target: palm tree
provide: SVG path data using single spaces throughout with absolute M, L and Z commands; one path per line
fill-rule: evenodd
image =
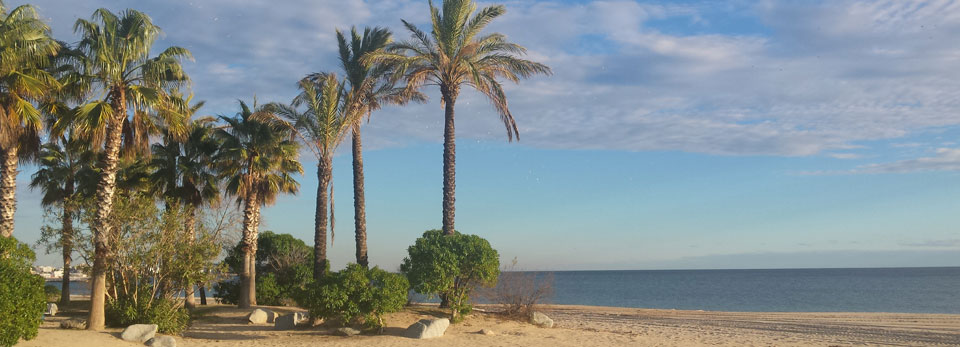
M 351 126 L 352 134 L 352 142 L 356 259 L 359 265 L 368 267 L 368 259 L 366 241 L 366 230 L 363 162 L 362 153 L 361 125 L 365 117 L 369 119 L 372 112 L 378 110 L 383 103 L 405 104 L 409 99 L 403 93 L 403 89 L 395 88 L 389 77 L 390 70 L 388 65 L 373 65 L 363 62 L 362 58 L 370 53 L 382 50 L 391 40 L 391 33 L 387 29 L 378 27 L 364 29 L 362 35 L 357 32 L 356 28 L 352 28 L 349 42 L 343 33 L 337 29 L 337 35 L 341 65 L 345 71 L 346 105 L 345 115 L 354 120 Z M 418 92 L 408 96 L 416 101 L 422 101 L 426 98 Z
M 145 139 L 147 135 L 141 131 L 148 109 L 163 102 L 166 88 L 179 86 L 189 81 L 180 64 L 181 59 L 190 58 L 190 54 L 185 48 L 169 47 L 154 58 L 149 57 L 151 47 L 161 31 L 145 13 L 130 9 L 122 11 L 119 16 L 106 9 L 97 9 L 89 20 L 78 19 L 73 28 L 82 35 L 77 48 L 83 52 L 88 62 L 91 83 L 101 96 L 79 108 L 75 116 L 79 129 L 90 136 L 99 148 L 101 142 L 104 154 L 100 166 L 101 175 L 96 190 L 96 211 L 93 226 L 95 252 L 91 285 L 91 306 L 87 327 L 91 330 L 101 330 L 104 325 L 105 274 L 109 235 L 113 232 L 109 220 L 113 205 L 120 152 L 125 135 L 129 144 L 135 144 L 135 139 Z M 179 124 L 180 120 L 174 120 L 169 124 Z
M 499 79 L 506 79 L 514 82 L 539 74 L 551 74 L 550 68 L 543 64 L 519 58 L 527 52 L 524 47 L 508 42 L 503 34 L 495 33 L 480 36 L 480 32 L 495 18 L 506 12 L 504 6 L 497 5 L 486 7 L 475 13 L 476 6 L 472 0 L 444 0 L 440 10 L 430 2 L 432 29 L 430 36 L 406 21 L 401 21 L 412 34 L 412 41 L 391 43 L 385 52 L 374 52 L 362 60 L 393 66 L 406 83 L 405 90 L 408 95 L 428 84 L 439 86 L 445 111 L 443 167 L 443 232 L 448 235 L 454 234 L 455 199 L 455 141 L 454 108 L 462 86 L 466 85 L 482 93 L 493 104 L 506 128 L 508 140 L 520 139 L 514 118 L 508 107 L 507 99 Z
M 208 124 L 212 119 L 195 120 L 189 127 L 186 138 L 179 140 L 174 136 L 165 136 L 165 143 L 154 144 L 152 148 L 153 154 L 150 164 L 152 171 L 149 179 L 153 186 L 153 190 L 168 203 L 173 202 L 185 209 L 184 224 L 184 231 L 187 241 L 192 243 L 196 238 L 196 210 L 204 206 L 218 202 L 220 197 L 219 180 L 213 169 L 212 161 L 219 146 L 217 139 L 213 134 L 215 130 Z M 187 97 L 177 96 L 178 103 L 186 109 L 186 114 L 189 118 L 202 107 L 204 102 L 199 102 L 191 106 L 190 102 L 193 96 Z M 191 283 L 185 285 L 185 305 L 189 308 L 195 307 L 194 287 Z
M 73 220 L 80 194 L 82 181 L 85 168 L 95 161 L 94 153 L 89 149 L 89 143 L 73 134 L 59 138 L 58 142 L 51 142 L 44 145 L 39 154 L 39 170 L 32 175 L 31 188 L 39 188 L 44 192 L 40 203 L 44 206 L 58 206 L 61 210 L 61 217 L 60 244 L 62 249 L 63 265 L 63 273 L 60 305 L 67 305 L 70 301 L 70 277 L 74 240 Z
M 241 287 L 240 308 L 248 308 L 256 304 L 256 250 L 261 206 L 273 203 L 279 193 L 297 193 L 299 186 L 292 174 L 302 174 L 302 167 L 298 160 L 299 148 L 296 141 L 292 140 L 289 126 L 277 120 L 276 115 L 271 114 L 269 109 L 255 105 L 252 110 L 246 103 L 239 101 L 241 111 L 234 117 L 219 116 L 226 124 L 226 128 L 217 129 L 216 134 L 223 142 L 216 158 L 217 169 L 226 181 L 225 187 L 227 194 L 237 197 L 238 201 L 244 203 L 243 222 L 244 265 L 241 274 Z
M 20 160 L 34 153 L 39 146 L 39 134 L 43 127 L 42 112 L 32 103 L 40 100 L 50 91 L 59 88 L 59 82 L 45 69 L 50 63 L 50 57 L 58 51 L 59 44 L 49 36 L 50 29 L 39 17 L 35 9 L 29 5 L 23 5 L 10 10 L 0 1 L 0 236 L 9 237 L 13 235 L 16 204 L 16 177 Z
M 315 74 L 300 81 L 299 86 L 301 93 L 295 97 L 290 106 L 280 105 L 272 105 L 278 114 L 287 120 L 292 128 L 318 159 L 317 175 L 319 183 L 317 189 L 315 218 L 314 279 L 320 281 L 323 277 L 328 266 L 326 253 L 327 229 L 328 221 L 331 226 L 331 235 L 333 231 L 332 185 L 332 158 L 336 149 L 352 126 L 353 120 L 345 117 L 343 100 L 344 89 L 335 74 Z M 326 208 L 330 200 L 330 217 L 329 222 Z M 306 107 L 302 112 L 295 109 L 302 105 Z M 330 194 L 328 200 L 328 189 Z

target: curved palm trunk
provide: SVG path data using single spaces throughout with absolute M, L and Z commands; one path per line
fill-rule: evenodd
M 189 242 L 192 246 L 196 238 L 195 230 L 196 220 L 196 209 L 188 205 L 185 218 L 185 230 L 187 242 Z M 185 299 L 185 307 L 192 310 L 196 305 L 196 299 L 194 293 L 194 285 L 191 283 L 185 285 L 184 291 Z
M 16 178 L 18 170 L 19 157 L 15 143 L 12 147 L 1 152 L 3 157 L 0 159 L 0 187 L 0 236 L 7 237 L 11 237 L 14 230 L 14 221 L 16 206 Z
M 314 279 L 318 282 L 322 281 L 327 268 L 327 252 L 326 245 L 328 216 L 327 212 L 328 194 L 327 194 L 332 174 L 332 158 L 325 156 L 319 160 L 317 172 L 318 176 L 318 182 L 316 207 L 315 216 L 315 245 L 314 250 L 315 262 L 313 267 Z
M 444 88 L 441 88 L 445 109 L 444 145 L 443 160 L 443 221 L 442 230 L 445 235 L 454 235 L 455 202 L 455 137 L 454 114 L 454 108 L 456 97 L 455 93 Z
M 102 164 L 102 173 L 97 188 L 96 196 L 97 208 L 93 224 L 94 242 L 95 252 L 91 283 L 91 304 L 87 324 L 87 330 L 102 330 L 105 322 L 104 311 L 106 288 L 106 278 L 107 258 L 109 253 L 108 242 L 108 237 L 112 232 L 112 226 L 109 222 L 109 217 L 112 211 L 113 200 L 116 188 L 116 177 L 118 169 L 118 163 L 121 146 L 122 124 L 123 120 L 126 115 L 126 106 L 123 88 L 111 92 L 111 106 L 116 113 L 107 126 L 104 150 L 105 154 Z
M 367 236 L 365 218 L 365 211 L 364 180 L 362 150 L 362 139 L 359 125 L 354 125 L 353 130 L 353 141 L 352 145 L 353 165 L 353 172 L 355 223 L 356 257 L 357 263 L 366 268 L 368 267 L 367 242 Z
M 256 305 L 256 272 L 257 230 L 259 219 L 258 215 L 259 199 L 255 190 L 249 193 L 245 198 L 244 216 L 243 243 L 244 261 L 242 271 L 240 275 L 241 279 L 241 293 L 240 297 L 239 308 L 249 308 Z
M 68 202 L 65 201 L 63 206 L 62 225 L 62 233 L 61 237 L 63 264 L 63 274 L 61 284 L 61 292 L 60 305 L 64 307 L 70 303 L 71 265 L 72 261 L 73 241 L 72 210 Z M 73 185 L 72 178 L 68 178 L 66 182 L 65 192 L 65 196 L 71 196 L 73 193 Z

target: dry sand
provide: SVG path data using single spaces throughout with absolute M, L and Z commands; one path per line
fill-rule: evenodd
M 459 347 L 488 346 L 693 346 L 711 345 L 732 346 L 844 346 L 885 345 L 908 346 L 960 345 L 960 315 L 879 313 L 744 313 L 637 309 L 579 306 L 548 306 L 543 309 L 558 325 L 552 329 L 544 329 L 489 313 L 475 313 L 460 324 L 451 326 L 443 337 L 427 340 L 416 340 L 398 336 L 406 327 L 419 319 L 432 317 L 442 314 L 433 306 L 414 306 L 386 318 L 387 327 L 381 335 L 339 337 L 330 335 L 330 329 L 322 326 L 291 331 L 274 331 L 272 325 L 251 325 L 245 323 L 245 314 L 250 310 L 240 310 L 231 306 L 216 305 L 199 308 L 200 315 L 182 337 L 177 337 L 178 346 L 252 346 L 275 347 L 300 346 L 443 346 Z M 82 310 L 72 305 L 56 317 L 47 318 L 35 340 L 22 342 L 17 346 L 67 346 L 90 347 L 135 346 L 118 338 L 120 329 L 95 332 L 58 329 L 59 322 L 65 318 L 85 316 Z M 478 334 L 480 328 L 495 331 L 493 336 Z M 269 307 L 281 313 L 293 312 L 291 308 Z

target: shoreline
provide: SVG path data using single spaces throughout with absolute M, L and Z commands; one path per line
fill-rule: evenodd
M 289 331 L 275 331 L 272 325 L 246 325 L 245 316 L 251 310 L 241 310 L 231 306 L 214 304 L 198 307 L 193 325 L 178 339 L 178 346 L 245 346 L 288 347 L 315 344 L 335 346 L 450 346 L 454 347 L 515 345 L 522 346 L 585 346 L 589 347 L 650 345 L 667 346 L 689 346 L 720 345 L 724 346 L 767 345 L 785 346 L 896 345 L 918 346 L 939 344 L 960 345 L 960 314 L 870 313 L 846 312 L 779 312 L 773 313 L 646 309 L 575 305 L 544 305 L 541 310 L 554 320 L 557 325 L 552 329 L 540 328 L 493 313 L 491 305 L 477 305 L 478 309 L 462 323 L 451 326 L 443 337 L 431 340 L 416 340 L 400 337 L 400 333 L 409 325 L 420 319 L 441 316 L 445 313 L 434 304 L 408 306 L 403 312 L 386 315 L 384 334 L 346 338 L 330 335 L 332 328 L 323 326 L 300 328 Z M 65 309 L 62 315 L 49 317 L 44 323 L 36 340 L 22 342 L 23 346 L 76 345 L 80 347 L 104 347 L 129 345 L 115 337 L 121 329 L 111 328 L 103 332 L 95 332 L 58 329 L 59 321 L 72 317 L 85 318 L 85 302 L 78 302 Z M 293 307 L 257 306 L 271 309 L 283 314 L 303 310 Z M 496 336 L 476 334 L 481 329 L 496 331 Z

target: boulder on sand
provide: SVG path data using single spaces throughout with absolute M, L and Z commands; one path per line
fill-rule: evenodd
M 277 317 L 275 321 L 275 330 L 291 330 L 295 328 L 299 325 L 304 323 L 307 319 L 306 315 L 301 312 L 294 312 L 294 313 Z
M 346 336 L 346 337 L 358 335 L 361 333 L 359 330 L 348 327 L 344 327 L 336 329 L 335 334 L 339 336 Z
M 531 323 L 540 327 L 547 328 L 553 328 L 554 324 L 553 320 L 544 314 L 540 312 L 533 312 L 530 317 L 530 323 Z
M 126 341 L 129 341 L 143 343 L 154 337 L 158 329 L 157 324 L 135 324 L 127 327 L 121 334 L 121 338 Z
M 81 319 L 77 318 L 72 318 L 60 322 L 60 328 L 63 329 L 80 329 L 78 330 L 86 329 L 86 320 Z
M 58 313 L 58 308 L 57 304 L 53 303 L 48 303 L 47 306 L 45 313 L 44 312 L 45 315 L 54 316 Z
M 450 323 L 449 319 L 443 318 L 439 319 L 423 319 L 413 324 L 406 329 L 404 336 L 416 339 L 425 339 L 443 336 L 444 332 L 448 328 Z
M 146 346 L 155 347 L 176 347 L 176 341 L 173 337 L 169 336 L 157 336 L 152 338 L 146 342 Z
M 254 310 L 249 314 L 247 318 L 249 323 L 258 324 L 273 323 L 276 317 L 276 313 L 270 310 L 258 308 Z

